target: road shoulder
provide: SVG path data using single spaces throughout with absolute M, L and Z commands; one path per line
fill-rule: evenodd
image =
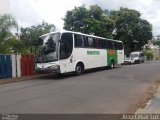
M 140 108 L 134 113 L 139 114 L 160 114 L 160 82 L 159 80 L 156 91 L 153 95 L 152 99 L 149 100 L 144 108 Z
M 11 83 L 24 81 L 28 80 L 32 80 L 38 78 L 48 76 L 48 74 L 35 74 L 35 75 L 20 77 L 12 78 L 0 79 L 0 86 L 2 84 L 6 84 Z

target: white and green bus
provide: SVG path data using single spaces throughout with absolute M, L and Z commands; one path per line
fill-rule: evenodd
M 36 71 L 39 72 L 50 72 L 61 74 L 70 72 L 74 72 L 77 76 L 83 73 L 84 71 L 88 69 L 101 67 L 108 66 L 111 68 L 114 68 L 114 65 L 123 63 L 124 61 L 124 54 L 123 43 L 120 41 L 108 39 L 91 35 L 89 35 L 77 32 L 67 31 L 64 31 L 60 32 L 54 32 L 50 33 L 40 36 L 39 40 L 39 44 L 36 51 Z

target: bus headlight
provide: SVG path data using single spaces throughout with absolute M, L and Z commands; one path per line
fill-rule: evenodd
M 55 65 L 48 67 L 54 70 L 59 70 L 60 68 L 60 66 L 58 65 Z

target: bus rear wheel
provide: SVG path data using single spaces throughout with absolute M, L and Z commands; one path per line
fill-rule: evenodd
M 83 69 L 84 69 L 82 65 L 81 64 L 77 64 L 75 70 L 75 74 L 77 75 L 81 75 L 83 73 Z
M 114 68 L 114 62 L 113 59 L 110 63 L 110 67 L 109 65 L 110 69 L 112 69 Z

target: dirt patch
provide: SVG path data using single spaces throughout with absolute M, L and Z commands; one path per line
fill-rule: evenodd
M 147 102 L 153 98 L 156 92 L 158 87 L 160 84 L 160 79 L 159 79 L 155 81 L 149 85 L 145 91 L 145 92 L 140 99 L 138 99 L 137 103 L 133 105 L 131 105 L 127 111 L 127 113 L 132 114 L 134 114 L 140 107 L 141 109 L 144 108 L 147 104 Z

